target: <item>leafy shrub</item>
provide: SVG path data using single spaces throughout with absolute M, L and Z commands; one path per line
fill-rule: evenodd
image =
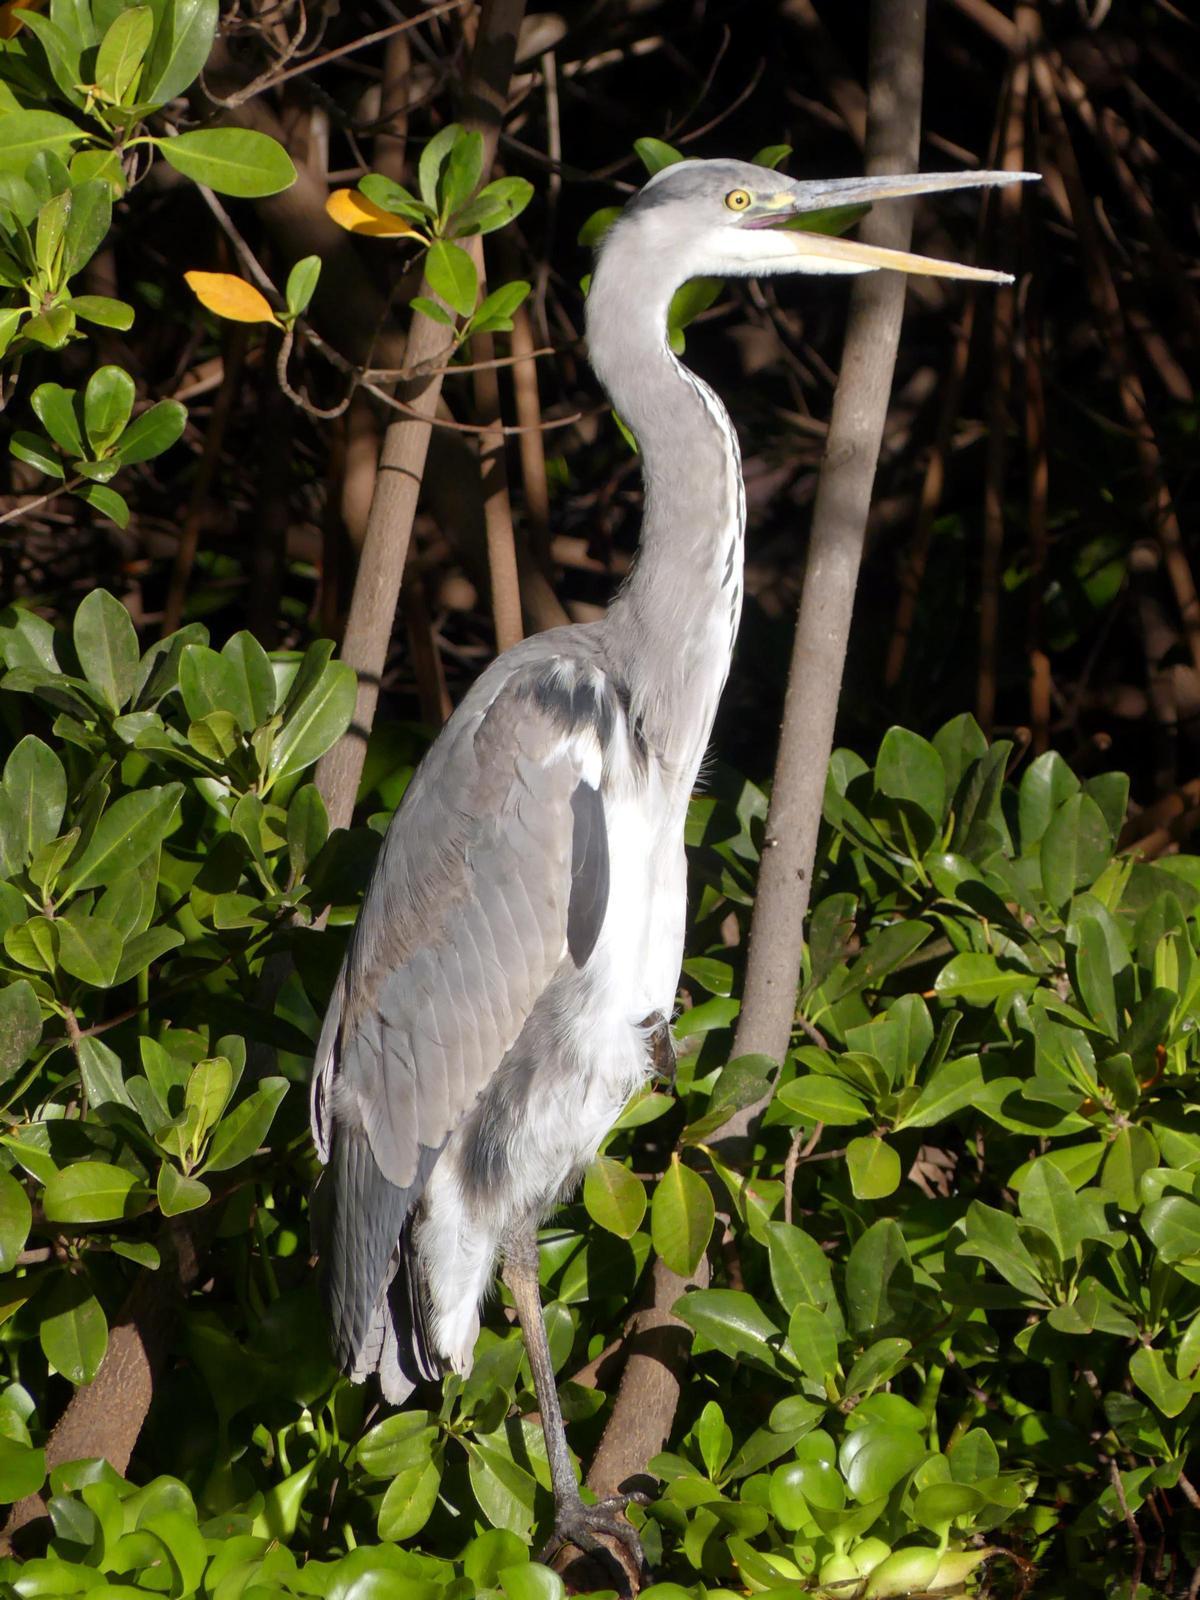
M 653 1252 L 685 1276 L 709 1253 L 713 1285 L 687 1291 L 677 1309 L 694 1333 L 693 1367 L 669 1450 L 652 1462 L 662 1494 L 636 1518 L 669 1600 L 684 1586 L 756 1590 L 831 1583 L 879 1596 L 961 1581 L 1000 1545 L 1040 1558 L 1064 1525 L 1074 1549 L 1101 1548 L 1125 1513 L 1184 1490 L 1200 1392 L 1200 1127 L 1195 1106 L 1200 861 L 1178 856 L 1150 866 L 1113 853 L 1125 783 L 1108 775 L 1082 783 L 1053 755 L 1005 782 L 1011 751 L 959 717 L 929 742 L 893 728 L 872 767 L 844 750 L 835 757 L 795 1042 L 749 1158 L 732 1160 L 720 1137 L 731 1112 L 758 1099 L 775 1068 L 761 1057 L 727 1062 L 765 798 L 725 772 L 691 810 L 693 909 L 676 1094 L 653 1088 L 627 1109 L 575 1201 L 544 1231 L 542 1272 L 550 1339 L 574 1446 L 586 1460 L 610 1411 L 606 1394 L 571 1379 L 619 1333 Z M 389 1592 L 459 1600 L 477 1589 L 555 1600 L 559 1580 L 527 1559 L 550 1525 L 549 1473 L 521 1338 L 499 1306 L 481 1335 L 474 1370 L 382 1420 L 330 1365 L 307 1252 L 307 1197 L 313 1173 L 303 1089 L 314 1035 L 382 824 L 402 792 L 419 741 L 397 729 L 374 746 L 366 785 L 380 807 L 373 827 L 332 835 L 306 770 L 348 724 L 355 685 L 324 644 L 272 659 L 245 633 L 214 650 L 197 624 L 141 653 L 124 608 L 100 591 L 81 604 L 68 639 L 27 610 L 0 618 L 0 707 L 10 746 L 0 786 L 1 1266 L 0 1496 L 14 1499 L 44 1488 L 46 1433 L 72 1388 L 93 1378 L 130 1287 L 168 1263 L 172 1229 L 188 1228 L 207 1259 L 127 1483 L 102 1464 L 54 1467 L 47 1486 L 53 1530 L 46 1557 L 0 1568 L 20 1593 L 75 1593 L 136 1583 L 170 1595 L 347 1594 L 385 1574 Z

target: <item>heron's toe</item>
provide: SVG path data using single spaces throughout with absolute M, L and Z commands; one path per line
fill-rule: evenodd
M 580 1499 L 557 1506 L 554 1532 L 540 1559 L 547 1561 L 565 1546 L 572 1545 L 601 1561 L 605 1567 L 618 1575 L 620 1592 L 635 1593 L 649 1573 L 638 1532 L 622 1513 L 631 1500 L 641 1502 L 646 1497 L 639 1495 L 618 1495 L 590 1505 Z M 616 1541 L 629 1562 L 622 1560 L 610 1541 Z

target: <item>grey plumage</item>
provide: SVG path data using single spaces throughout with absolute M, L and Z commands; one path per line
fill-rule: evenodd
M 658 174 L 630 204 L 604 241 L 588 298 L 591 364 L 640 446 L 646 497 L 641 543 L 631 576 L 601 622 L 536 635 L 492 663 L 466 695 L 419 768 L 389 829 L 319 1040 L 312 1087 L 313 1138 L 328 1170 L 314 1208 L 337 1359 L 356 1381 L 377 1370 L 386 1397 L 398 1401 L 443 1364 L 468 1371 L 484 1297 L 500 1252 L 526 1336 L 551 1463 L 560 1532 L 585 1541 L 608 1512 L 582 1507 L 571 1469 L 537 1297 L 535 1226 L 590 1161 L 626 1099 L 652 1072 L 674 1070 L 669 1027 L 683 947 L 686 883 L 683 836 L 687 805 L 730 662 L 741 606 L 745 504 L 736 435 L 717 397 L 669 351 L 666 312 L 678 284 L 699 275 L 901 270 L 992 279 L 999 275 L 779 228 L 799 212 L 895 195 L 1014 181 L 1026 175 L 979 173 L 801 183 L 741 162 L 685 163 Z

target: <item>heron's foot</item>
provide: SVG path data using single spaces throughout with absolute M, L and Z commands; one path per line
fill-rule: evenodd
M 593 1504 L 585 1504 L 580 1497 L 557 1506 L 554 1531 L 540 1558 L 545 1563 L 566 1545 L 573 1545 L 587 1554 L 598 1558 L 607 1568 L 618 1572 L 621 1590 L 635 1593 L 641 1579 L 649 1571 L 637 1531 L 622 1513 L 630 1502 L 645 1503 L 647 1497 L 640 1494 L 614 1496 Z M 616 1551 L 611 1540 L 620 1546 L 621 1554 Z

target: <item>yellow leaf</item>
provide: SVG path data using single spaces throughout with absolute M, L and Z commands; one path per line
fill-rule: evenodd
M 404 219 L 385 210 L 356 190 L 339 189 L 332 192 L 326 202 L 326 211 L 339 226 L 351 232 L 375 237 L 404 236 L 424 237 Z
M 184 278 L 203 306 L 224 319 L 247 323 L 265 322 L 277 325 L 277 318 L 264 296 L 247 281 L 230 274 L 188 271 Z

